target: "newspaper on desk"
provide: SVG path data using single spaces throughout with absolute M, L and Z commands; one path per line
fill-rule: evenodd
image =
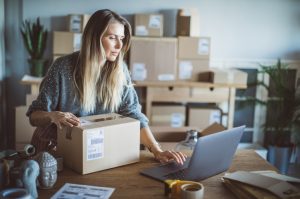
M 73 198 L 80 199 L 108 199 L 111 195 L 115 189 L 115 188 L 106 187 L 92 186 L 87 185 L 77 184 L 66 183 L 62 188 L 51 197 L 51 199 L 75 199 Z

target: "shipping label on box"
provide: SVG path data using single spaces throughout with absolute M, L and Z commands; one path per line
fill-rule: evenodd
M 179 60 L 178 63 L 178 79 L 181 80 L 186 80 L 197 81 L 199 72 L 201 72 L 205 71 L 209 69 L 209 60 L 207 59 L 191 59 L 189 60 Z
M 64 158 L 64 164 L 68 167 L 82 174 L 86 174 L 132 163 L 139 161 L 140 135 L 140 122 L 137 120 L 119 115 L 114 113 L 108 114 L 89 116 L 80 118 L 81 122 L 81 126 L 65 127 L 61 130 L 58 130 L 57 139 L 58 143 L 57 148 L 57 153 Z

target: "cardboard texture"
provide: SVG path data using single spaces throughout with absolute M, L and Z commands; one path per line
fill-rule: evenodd
M 157 141 L 162 142 L 176 142 L 183 141 L 186 137 L 186 132 L 189 130 L 196 130 L 199 132 L 199 136 L 204 136 L 222 131 L 226 129 L 225 127 L 220 124 L 216 123 L 212 123 L 214 124 L 210 125 L 204 129 L 202 130 L 197 127 L 193 126 L 188 126 L 176 128 L 168 126 L 169 127 L 163 126 L 155 126 L 151 127 L 152 132 Z
M 186 137 L 186 132 L 189 130 L 194 129 L 198 131 L 200 131 L 201 130 L 196 128 L 198 127 L 187 126 L 176 128 L 168 126 L 151 126 L 150 128 L 155 138 L 158 142 L 179 142 L 185 139 Z
M 222 125 L 215 122 L 215 123 L 212 124 L 207 127 L 201 131 L 200 136 L 204 136 L 208 135 L 222 131 L 226 130 L 226 128 Z
M 186 80 L 197 81 L 198 79 L 198 75 L 200 72 L 207 71 L 209 68 L 209 59 L 193 59 L 189 60 L 183 59 L 182 60 L 178 60 L 178 79 L 181 80 Z
M 247 73 L 239 70 L 231 69 L 225 69 L 211 68 L 207 71 L 204 71 L 199 73 L 198 76 L 198 81 L 203 82 L 219 83 L 224 84 L 230 83 L 246 85 L 247 83 Z
M 130 69 L 133 80 L 140 81 L 168 81 L 176 79 L 177 72 L 176 68 L 177 62 L 176 56 L 177 56 L 177 38 L 143 38 L 133 37 L 132 40 L 130 55 Z
M 84 29 L 90 17 L 90 15 L 86 14 L 71 14 L 67 16 L 68 24 L 68 31 L 72 32 L 76 32 L 78 33 L 83 32 Z
M 183 97 L 181 98 L 185 98 L 189 97 L 190 93 L 190 89 L 187 87 L 148 87 L 148 93 L 154 98 L 165 98 L 163 99 L 178 98 L 176 99 Z
M 203 129 L 212 124 L 216 122 L 219 123 L 221 123 L 221 116 L 222 118 L 221 112 L 219 109 L 207 108 L 194 108 L 192 107 L 188 109 L 188 126 L 195 126 L 199 128 L 199 129 Z
M 64 32 L 58 31 L 54 31 L 53 34 L 53 55 L 63 55 L 67 54 L 80 50 L 81 44 L 81 33 Z
M 262 189 L 274 194 L 275 195 L 279 198 L 285 199 L 290 198 L 299 198 L 300 196 L 300 190 L 296 187 L 284 181 L 254 173 L 243 171 L 236 171 L 236 172 L 225 175 L 223 178 L 227 180 L 234 181 L 235 184 L 239 186 L 239 188 L 253 195 L 255 195 L 255 198 L 263 198 L 260 196 L 264 196 L 264 191 L 262 191 L 262 192 L 257 189 L 252 188 L 248 186 L 244 186 L 243 184 L 251 185 L 251 186 Z
M 139 161 L 140 133 L 140 125 L 139 121 L 131 118 L 125 117 L 113 113 L 111 114 L 107 114 L 83 117 L 80 118 L 81 122 L 81 126 L 72 128 L 68 127 L 64 127 L 62 130 L 58 130 L 58 134 L 57 138 L 58 144 L 57 149 L 58 155 L 64 157 L 64 165 L 82 174 L 86 174 L 111 168 L 133 163 Z
M 199 13 L 197 9 L 189 8 L 191 9 L 180 9 L 178 10 L 177 19 L 177 36 L 200 36 L 200 18 Z
M 211 39 L 208 37 L 185 37 L 182 36 L 178 37 L 178 59 L 203 59 L 208 60 L 210 57 L 210 53 Z
M 134 17 L 134 35 L 137 36 L 144 36 L 151 37 L 151 36 L 155 37 L 159 37 L 163 36 L 163 15 L 161 14 L 136 14 Z
M 151 125 L 154 126 L 162 126 L 181 127 L 185 125 L 186 118 L 185 115 L 185 106 L 176 105 L 172 106 L 168 105 L 154 105 L 152 106 Z

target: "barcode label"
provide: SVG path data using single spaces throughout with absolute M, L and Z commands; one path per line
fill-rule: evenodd
M 93 130 L 89 130 L 87 133 L 87 160 L 92 160 L 99 159 L 104 157 L 104 133 L 102 129 L 95 129 Z

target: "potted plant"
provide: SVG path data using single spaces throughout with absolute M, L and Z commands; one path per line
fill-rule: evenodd
M 30 60 L 29 58 L 28 61 L 30 65 L 30 71 L 31 75 L 35 76 L 42 77 L 44 72 L 45 59 L 43 59 L 43 55 L 46 48 L 47 36 L 47 31 L 44 27 L 44 26 L 40 24 L 40 19 L 38 18 L 37 17 L 36 22 L 31 23 L 30 21 L 26 20 L 24 21 L 20 30 L 23 38 L 24 44 L 30 56 Z
M 296 100 L 295 95 L 296 91 L 295 86 L 295 82 L 293 78 L 289 78 L 289 73 L 291 70 L 289 69 L 287 64 L 283 64 L 279 58 L 276 64 L 270 66 L 260 65 L 260 72 L 269 75 L 270 84 L 268 85 L 263 82 L 258 82 L 257 84 L 262 86 L 268 91 L 269 95 L 268 99 L 264 101 L 256 99 L 256 101 L 267 106 L 267 110 L 272 110 L 272 114 L 268 111 L 267 119 L 264 125 L 264 131 L 266 132 L 265 139 L 265 144 L 268 148 L 268 161 L 274 165 L 283 173 L 287 173 L 290 157 L 292 143 L 291 145 L 290 138 L 291 128 L 294 122 L 293 118 L 296 106 Z

